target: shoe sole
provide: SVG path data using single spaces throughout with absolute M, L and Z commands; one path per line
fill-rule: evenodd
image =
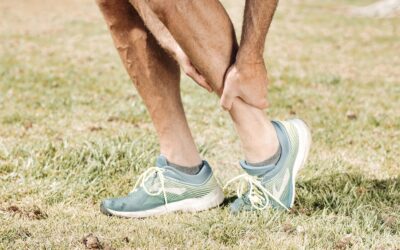
M 147 210 L 146 211 L 128 212 L 115 211 L 110 209 L 105 208 L 102 203 L 100 209 L 102 213 L 108 215 L 112 215 L 121 217 L 136 218 L 142 218 L 180 211 L 187 212 L 197 212 L 207 210 L 219 206 L 224 200 L 224 195 L 222 189 L 218 187 L 208 194 L 202 197 L 198 198 L 193 198 L 166 204 L 162 206 Z
M 295 160 L 292 177 L 292 187 L 293 193 L 290 205 L 290 209 L 293 206 L 295 198 L 295 180 L 300 169 L 303 168 L 307 160 L 312 141 L 310 130 L 308 126 L 307 126 L 305 122 L 299 119 L 294 119 L 289 121 L 295 127 L 299 137 L 299 143 L 298 152 Z

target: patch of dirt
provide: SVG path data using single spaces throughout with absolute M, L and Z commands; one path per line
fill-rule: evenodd
M 5 212 L 10 214 L 27 218 L 31 220 L 40 220 L 45 219 L 49 216 L 47 214 L 38 207 L 36 206 L 29 208 L 22 208 L 15 205 L 12 205 L 4 209 L 0 209 L 3 210 Z
M 352 111 L 348 111 L 346 114 L 346 117 L 350 120 L 356 120 L 357 118 L 357 114 L 356 113 Z
M 10 206 L 7 208 L 6 209 L 7 212 L 18 213 L 20 212 L 20 210 L 17 206 L 13 205 L 11 206 Z
M 368 192 L 368 190 L 364 187 L 359 187 L 356 189 L 356 193 L 358 196 L 362 196 Z
M 120 118 L 116 116 L 110 116 L 107 120 L 107 122 L 115 122 L 120 120 Z
M 289 222 L 286 222 L 282 224 L 282 227 L 283 231 L 290 234 L 296 231 L 296 227 Z
M 397 218 L 395 216 L 391 215 L 384 215 L 383 217 L 382 215 L 382 220 L 384 225 L 388 227 L 394 227 L 397 223 Z
M 100 126 L 90 126 L 88 129 L 92 132 L 100 131 L 104 129 Z
M 25 130 L 29 130 L 29 129 L 33 128 L 33 123 L 31 121 L 27 121 L 23 123 L 23 125 L 25 129 Z
M 102 249 L 102 247 L 98 238 L 92 234 L 88 234 L 82 238 L 82 244 L 84 244 L 87 249 Z
M 335 249 L 341 250 L 343 249 L 347 249 L 351 247 L 353 243 L 353 238 L 351 234 L 348 234 L 346 235 L 341 239 L 337 242 L 336 241 Z
M 110 245 L 105 243 L 101 243 L 98 237 L 97 237 L 91 233 L 82 238 L 81 242 L 85 247 L 86 249 L 99 250 L 97 249 L 108 250 L 114 250 L 114 248 Z

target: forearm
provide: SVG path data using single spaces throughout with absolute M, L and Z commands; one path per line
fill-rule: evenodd
M 263 55 L 266 37 L 276 9 L 279 0 L 246 0 L 244 19 L 241 42 L 239 50 L 237 56 L 237 63 L 263 63 Z
M 153 11 L 145 0 L 130 0 L 130 2 L 140 15 L 146 26 L 156 39 L 162 48 L 163 48 L 172 56 L 176 59 L 177 54 L 178 50 L 182 50 L 178 44 L 164 24 L 161 21 L 158 17 Z

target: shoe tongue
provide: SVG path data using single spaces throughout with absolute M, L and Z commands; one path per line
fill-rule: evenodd
M 168 165 L 168 162 L 166 157 L 162 155 L 159 155 L 156 160 L 156 167 L 161 168 L 166 170 L 168 170 L 164 172 L 164 175 L 170 177 L 174 179 L 181 179 L 184 174 L 176 169 Z
M 157 157 L 156 162 L 156 167 L 161 168 L 166 168 L 168 166 L 167 163 L 167 159 L 162 155 L 161 155 Z M 145 184 L 147 186 L 145 187 L 151 188 L 149 187 L 153 188 L 157 181 L 157 185 L 158 184 L 158 180 L 157 175 L 159 174 L 155 173 L 154 173 L 151 178 L 148 179 Z
M 156 162 L 156 166 L 160 168 L 164 168 L 168 166 L 168 163 L 166 157 L 162 155 L 161 155 L 157 157 Z
M 258 167 L 251 166 L 246 163 L 246 161 L 240 161 L 240 164 L 241 166 L 249 175 L 254 176 L 262 176 L 274 169 L 275 165 L 275 164 L 268 165 L 264 166 L 256 166 Z

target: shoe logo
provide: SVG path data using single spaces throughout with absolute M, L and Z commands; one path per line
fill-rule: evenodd
M 289 169 L 286 169 L 284 177 L 280 187 L 278 191 L 275 183 L 273 186 L 273 194 L 276 198 L 280 198 L 284 191 L 289 181 L 290 175 Z
M 181 195 L 186 192 L 186 188 L 165 188 L 165 190 L 166 192 L 178 195 Z

